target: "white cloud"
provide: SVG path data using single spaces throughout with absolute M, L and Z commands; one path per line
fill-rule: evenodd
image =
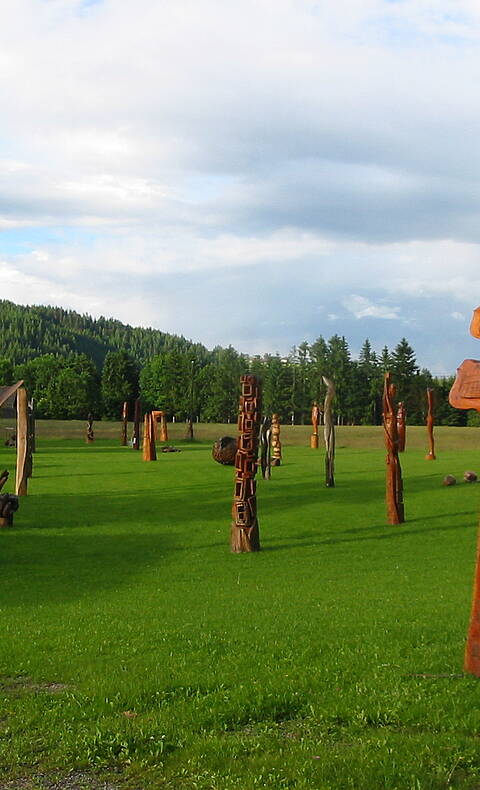
M 369 299 L 360 295 L 352 294 L 348 298 L 343 300 L 343 305 L 347 311 L 351 312 L 357 319 L 368 318 L 387 319 L 399 320 L 400 307 L 392 306 L 383 303 L 375 304 Z

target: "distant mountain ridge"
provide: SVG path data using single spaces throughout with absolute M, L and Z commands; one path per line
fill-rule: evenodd
M 95 319 L 88 315 L 57 307 L 43 306 L 22 306 L 6 300 L 0 300 L 0 357 L 10 358 L 16 365 L 45 354 L 65 356 L 73 352 L 85 354 L 94 361 L 95 365 L 100 369 L 107 353 L 111 351 L 124 350 L 141 365 L 154 356 L 166 351 L 176 350 L 183 351 L 194 350 L 201 356 L 210 352 L 201 344 L 192 342 L 182 336 L 166 333 L 156 329 L 135 327 L 123 323 L 115 319 L 102 317 Z

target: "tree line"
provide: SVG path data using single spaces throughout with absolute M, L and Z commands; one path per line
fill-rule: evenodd
M 313 400 L 322 405 L 325 393 L 322 376 L 334 379 L 336 390 L 334 414 L 338 424 L 381 424 L 383 375 L 389 370 L 397 387 L 397 399 L 405 403 L 408 424 L 422 424 L 426 418 L 426 387 L 433 387 L 436 397 L 436 423 L 450 425 L 476 424 L 477 415 L 452 409 L 447 402 L 454 377 L 436 378 L 426 369 L 419 369 L 414 350 L 404 337 L 391 352 L 385 345 L 380 354 L 374 352 L 368 339 L 363 344 L 358 359 L 353 359 L 346 338 L 335 334 L 329 339 L 319 338 L 312 343 L 303 342 L 283 358 L 277 355 L 247 357 L 231 347 L 208 350 L 198 344 L 167 348 L 141 362 L 125 350 L 107 350 L 101 368 L 85 352 L 47 353 L 18 362 L 8 357 L 0 358 L 0 377 L 4 384 L 23 378 L 30 396 L 34 398 L 38 417 L 60 419 L 83 418 L 90 412 L 96 418 L 119 419 L 123 402 L 128 401 L 132 410 L 134 398 L 141 397 L 143 410 L 164 409 L 170 418 L 184 420 L 189 417 L 210 422 L 233 423 L 237 420 L 240 375 L 249 372 L 259 375 L 263 383 L 263 405 L 265 413 L 278 412 L 282 423 L 309 424 Z

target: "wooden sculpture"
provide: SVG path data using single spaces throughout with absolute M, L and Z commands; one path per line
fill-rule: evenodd
M 0 495 L 0 528 L 13 526 L 13 513 L 18 510 L 19 506 L 18 496 L 6 493 Z
M 425 456 L 426 460 L 436 460 L 434 444 L 433 427 L 434 429 L 434 415 L 433 411 L 434 405 L 434 390 L 431 388 L 427 388 L 426 392 L 427 398 L 427 415 L 426 422 L 429 445 L 429 453 Z
M 157 459 L 153 425 L 154 420 L 150 412 L 144 415 L 143 453 L 143 461 L 156 461 Z
M 391 381 L 391 373 L 385 373 L 384 380 L 383 403 L 383 422 L 385 441 L 387 451 L 386 464 L 386 492 L 387 514 L 388 520 L 391 525 L 396 525 L 404 522 L 403 486 L 400 462 L 398 456 L 398 440 L 397 425 L 394 401 L 395 388 Z
M 134 420 L 132 440 L 132 447 L 135 451 L 140 449 L 140 430 L 141 408 L 141 402 L 139 398 L 136 398 L 134 405 Z
M 214 443 L 212 450 L 212 456 L 214 460 L 223 465 L 228 465 L 232 466 L 235 464 L 235 460 L 237 448 L 237 440 L 229 436 L 223 436 Z
M 23 496 L 27 495 L 27 482 L 29 467 L 29 443 L 28 439 L 29 435 L 28 426 L 28 404 L 27 393 L 24 387 L 20 387 L 17 391 L 17 450 L 16 481 L 15 492 L 17 496 Z
M 403 402 L 399 402 L 397 408 L 397 423 L 398 445 L 398 452 L 405 452 L 406 438 L 406 410 Z
M 272 448 L 272 455 L 271 466 L 279 466 L 281 463 L 282 457 L 280 435 L 280 424 L 279 415 L 275 413 L 272 416 L 272 436 L 271 440 Z
M 193 426 L 193 422 L 191 417 L 190 416 L 187 420 L 187 424 L 185 436 L 185 439 L 191 441 L 194 439 Z
M 310 443 L 311 448 L 317 449 L 319 444 L 318 430 L 318 426 L 320 418 L 320 410 L 316 401 L 312 405 L 311 417 L 312 425 L 312 433 Z
M 127 440 L 128 434 L 128 402 L 124 401 L 122 409 L 121 423 L 121 446 L 127 446 L 128 442 Z
M 159 421 L 160 423 L 160 441 L 168 441 L 168 434 L 166 418 L 166 413 L 161 410 L 152 410 L 152 416 L 154 420 L 154 435 L 156 440 L 158 438 L 157 433 L 157 427 Z
M 480 360 L 465 360 L 458 369 L 455 381 L 449 394 L 449 402 L 453 407 L 461 409 L 474 409 L 480 412 Z M 476 566 L 474 580 L 471 613 L 466 645 L 464 663 L 464 670 L 480 678 L 480 531 L 477 538 Z M 480 306 L 474 310 L 469 332 L 475 337 L 480 339 Z
M 326 451 L 325 460 L 325 483 L 327 487 L 335 487 L 334 477 L 335 443 L 335 432 L 332 414 L 332 402 L 335 395 L 335 389 L 333 381 L 323 376 L 322 377 L 327 389 L 324 402 L 324 438 Z
M 260 551 L 259 529 L 257 519 L 256 496 L 256 485 L 255 476 L 257 467 L 258 447 L 258 440 L 261 416 L 261 394 L 260 381 L 255 375 L 246 375 L 241 377 L 241 391 L 238 422 L 239 434 L 235 464 L 235 483 L 232 513 L 231 539 L 230 543 L 232 552 L 238 553 Z
M 94 442 L 93 419 L 93 415 L 89 412 L 87 419 L 86 442 L 90 444 Z
M 260 432 L 260 448 L 261 452 L 260 457 L 260 463 L 263 479 L 269 480 L 271 476 L 271 434 L 272 436 L 271 427 L 272 423 L 271 418 L 265 416 L 262 422 Z

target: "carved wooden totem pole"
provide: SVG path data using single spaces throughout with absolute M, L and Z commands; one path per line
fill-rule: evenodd
M 433 433 L 434 425 L 434 390 L 431 388 L 427 388 L 426 392 L 427 400 L 427 413 L 426 422 L 429 447 L 429 453 L 425 456 L 426 460 L 436 460 L 434 444 L 434 437 Z
M 121 446 L 127 446 L 128 442 L 127 440 L 128 434 L 128 401 L 123 403 L 121 420 L 122 424 L 121 429 Z
M 335 487 L 334 476 L 335 444 L 335 430 L 332 415 L 332 402 L 335 395 L 335 388 L 332 380 L 322 376 L 324 382 L 327 388 L 324 403 L 324 438 L 326 451 L 325 460 L 325 483 L 327 487 Z
M 143 461 L 157 461 L 155 440 L 154 436 L 153 419 L 152 414 L 149 412 L 144 415 L 143 453 Z
M 235 465 L 235 483 L 233 505 L 232 504 L 231 550 L 237 553 L 259 551 L 260 547 L 259 530 L 257 518 L 256 497 L 256 485 L 255 476 L 257 467 L 258 447 L 258 441 L 261 417 L 261 395 L 260 380 L 255 375 L 246 375 L 241 377 L 241 390 L 238 426 L 239 434 Z
M 141 408 L 141 402 L 139 398 L 136 398 L 134 405 L 134 422 L 132 440 L 132 447 L 135 451 L 140 449 L 140 430 Z
M 395 388 L 391 381 L 391 373 L 386 373 L 384 377 L 383 406 L 383 422 L 385 441 L 387 451 L 386 464 L 386 498 L 388 522 L 393 526 L 404 522 L 403 485 L 401 468 L 398 456 L 398 434 L 394 400 L 395 394 Z
M 404 452 L 406 444 L 406 410 L 403 402 L 399 402 L 397 409 L 397 422 L 398 444 L 398 448 L 399 452 Z
M 320 418 L 320 411 L 317 402 L 315 401 L 312 406 L 311 416 L 312 426 L 312 433 L 310 443 L 311 449 L 317 449 L 319 445 L 318 426 Z
M 192 417 L 188 417 L 186 425 L 186 428 L 185 439 L 190 440 L 190 441 L 194 439 L 193 424 Z
M 27 393 L 24 387 L 20 387 L 17 391 L 17 426 L 16 430 L 17 444 L 16 483 L 15 492 L 17 496 L 23 496 L 27 495 L 27 481 L 29 469 L 29 460 L 30 452 L 29 443 L 28 416 L 28 404 Z
M 272 422 L 269 417 L 265 416 L 261 424 L 260 437 L 261 460 L 260 463 L 263 479 L 270 479 L 271 475 L 271 440 L 272 432 L 271 430 Z
M 474 409 L 480 412 L 480 360 L 464 360 L 457 370 L 456 378 L 449 395 L 449 402 L 454 408 L 465 409 Z M 480 677 L 480 530 L 477 537 L 477 551 L 471 613 L 466 645 L 464 665 L 465 671 Z M 480 340 L 480 306 L 474 312 L 470 326 L 470 333 Z
M 280 423 L 278 414 L 274 413 L 272 416 L 272 455 L 271 466 L 279 466 L 281 463 L 282 455 L 281 451 L 280 430 Z
M 94 442 L 93 418 L 93 416 L 90 412 L 87 417 L 86 441 L 89 444 Z

